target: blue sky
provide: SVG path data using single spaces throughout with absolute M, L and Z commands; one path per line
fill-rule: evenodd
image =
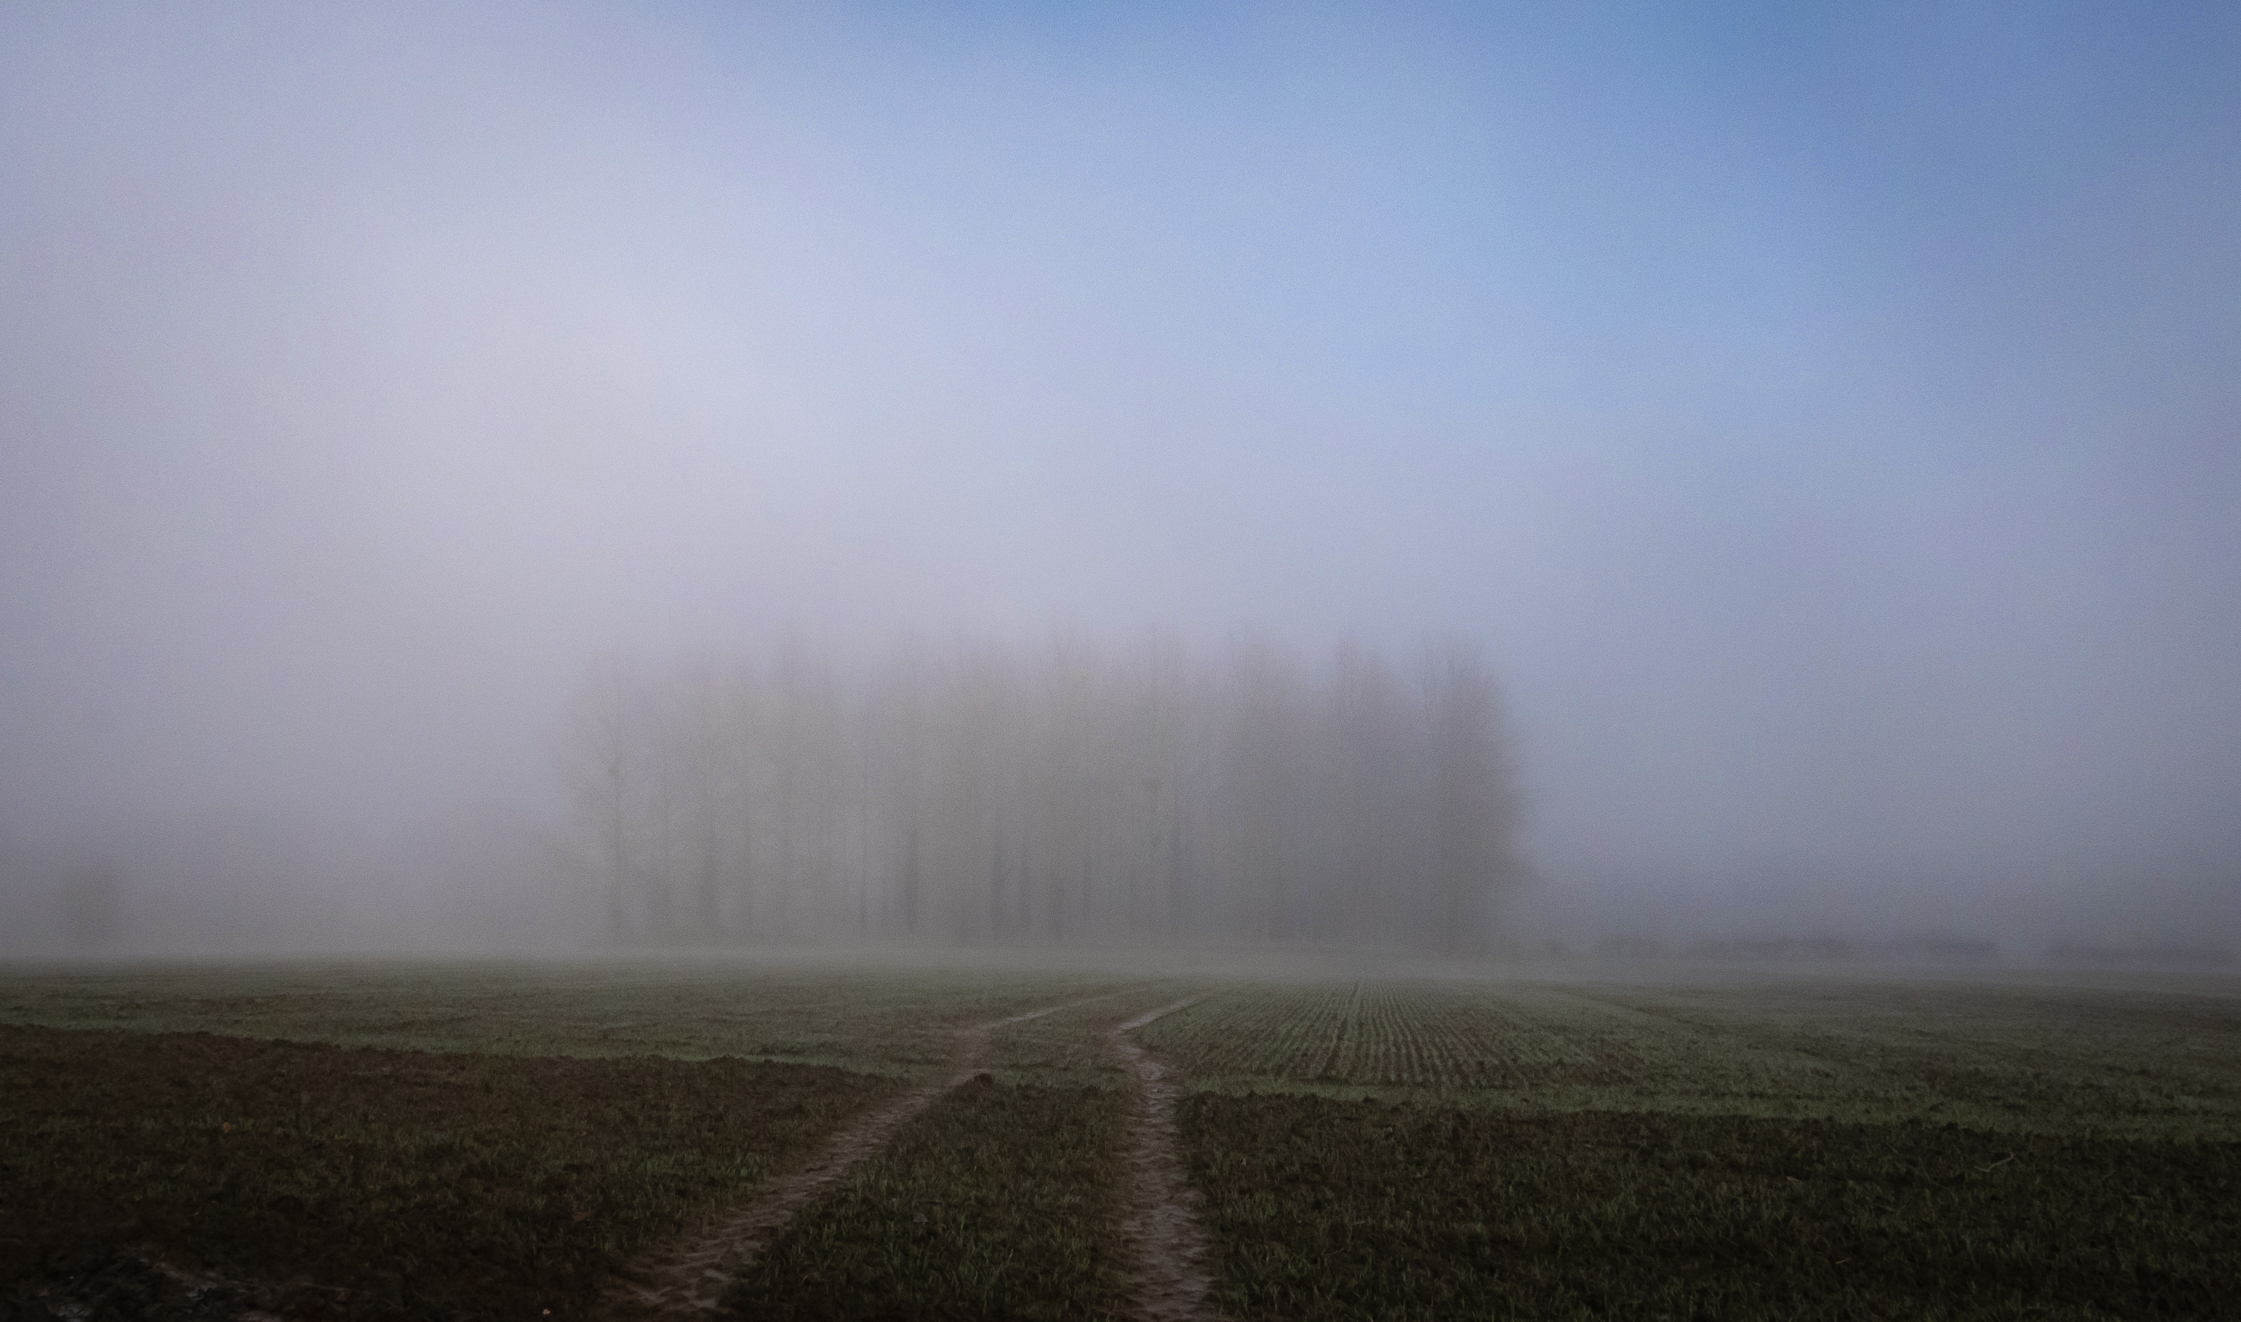
M 1674 906 L 1796 877 L 1800 921 L 1934 922 L 1927 895 L 2093 920 L 2151 892 L 2159 922 L 2241 924 L 2241 446 L 2241 14 L 2227 6 L 1165 7 L 140 8 L 57 5 L 12 8 L 0 32 L 0 826 L 28 837 L 225 803 L 393 826 L 458 799 L 549 796 L 540 751 L 565 688 L 590 655 L 749 645 L 791 628 L 865 646 L 902 630 L 960 628 L 1024 638 L 1065 620 L 1120 634 L 1159 621 L 1209 640 L 1253 624 L 1319 647 L 1343 631 L 1395 642 L 1454 627 L 1483 636 L 1508 677 L 1549 888 Z

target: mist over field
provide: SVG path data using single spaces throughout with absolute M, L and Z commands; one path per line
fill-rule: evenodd
M 0 956 L 584 949 L 686 942 L 1385 944 L 1430 951 L 2206 958 L 2241 947 L 2241 53 L 2241 14 L 2211 6 L 1598 7 L 1492 17 L 1467 7 L 967 10 L 55 4 L 0 13 Z

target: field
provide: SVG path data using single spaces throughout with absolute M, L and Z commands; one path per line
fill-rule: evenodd
M 2219 1317 L 2241 1289 L 2241 988 L 2229 982 L 1767 978 L 1341 977 L 1303 965 L 1249 979 L 1191 970 L 648 964 L 18 970 L 0 975 L 0 1318 L 677 1316 L 683 1280 L 723 1317 Z M 1123 1040 L 1172 1076 L 1173 1102 L 1135 1073 Z

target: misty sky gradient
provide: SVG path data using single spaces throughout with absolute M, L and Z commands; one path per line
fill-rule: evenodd
M 1811 893 L 1805 913 L 1954 927 L 2027 906 L 2152 933 L 2241 929 L 2241 9 L 2225 5 L 1617 6 L 1492 17 L 1474 7 L 1022 7 L 52 6 L 0 15 L 0 832 L 75 840 L 142 818 L 259 811 L 378 835 L 488 801 L 559 816 L 553 732 L 568 690 L 597 655 L 755 646 L 791 631 L 866 650 L 906 630 L 1030 639 L 1065 621 L 1121 638 L 1157 622 L 1213 643 L 1246 624 L 1319 648 L 1346 631 L 1404 648 L 1429 629 L 1479 634 L 1509 686 L 1543 886 L 1665 904 Z

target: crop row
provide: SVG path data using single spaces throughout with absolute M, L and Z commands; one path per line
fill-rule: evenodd
M 1344 985 L 1235 987 L 1145 1032 L 1199 1086 L 1228 1091 L 1361 1089 L 1478 1097 L 1495 1103 L 1577 1108 L 1936 1119 L 2007 1128 L 2107 1127 L 2130 1132 L 2206 1135 L 2241 1132 L 2241 1010 L 2233 1003 L 2092 995 L 1823 984 L 1741 988 L 1619 988 L 1547 984 L 1359 982 Z

